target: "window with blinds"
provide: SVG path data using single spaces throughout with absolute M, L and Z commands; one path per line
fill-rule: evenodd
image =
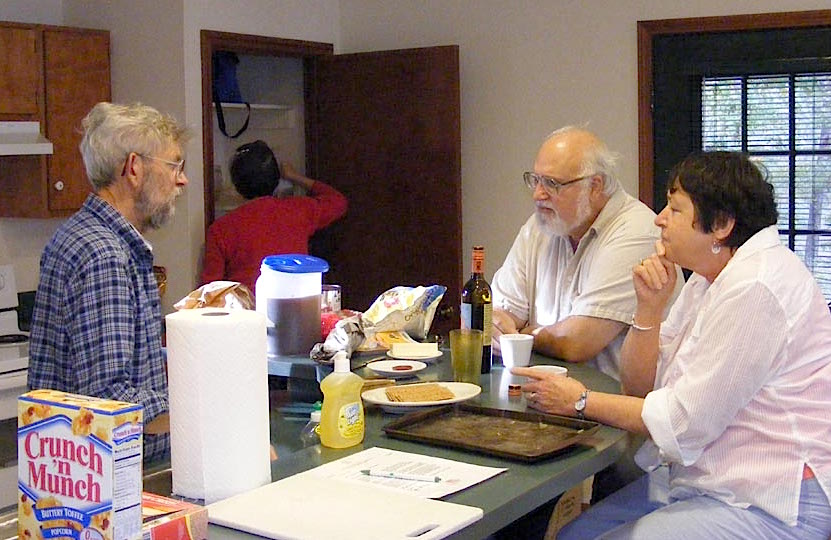
M 763 164 L 774 187 L 779 215 L 778 225 L 782 241 L 802 258 L 808 268 L 813 272 L 827 299 L 831 299 L 831 73 L 793 73 L 789 74 L 702 77 L 700 86 L 701 108 L 701 148 L 705 150 L 745 151 Z

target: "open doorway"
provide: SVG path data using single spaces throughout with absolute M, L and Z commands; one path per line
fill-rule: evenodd
M 448 287 L 431 331 L 441 333 L 458 326 L 459 295 L 462 282 L 461 149 L 458 46 L 452 46 L 334 55 L 330 44 L 235 34 L 202 30 L 203 137 L 206 227 L 217 217 L 214 170 L 218 164 L 214 151 L 214 132 L 207 119 L 215 117 L 211 100 L 212 53 L 221 49 L 239 54 L 299 59 L 303 69 L 303 120 L 306 174 L 330 184 L 346 195 L 350 205 L 347 215 L 324 231 L 325 241 L 318 242 L 315 254 L 327 260 L 331 266 L 325 281 L 343 286 L 342 306 L 364 312 L 379 294 L 392 287 L 440 284 Z
M 265 66 L 277 73 L 282 71 L 293 73 L 298 63 L 303 71 L 307 69 L 306 65 L 316 56 L 334 54 L 332 44 L 203 30 L 201 34 L 203 119 L 211 119 L 212 124 L 205 122 L 203 129 L 203 176 L 205 180 L 205 229 L 228 208 L 220 207 L 217 213 L 217 202 L 232 205 L 233 201 L 216 201 L 216 194 L 225 192 L 227 155 L 214 155 L 217 147 L 226 149 L 248 141 L 248 135 L 237 141 L 233 139 L 216 146 L 214 124 L 217 120 L 212 93 L 212 58 L 215 51 L 230 51 L 240 55 L 249 55 L 260 59 L 253 58 L 248 69 L 253 70 Z M 295 130 L 305 131 L 305 126 L 297 124 L 297 118 L 284 118 L 291 115 L 280 115 L 285 110 L 277 108 L 283 103 L 294 104 L 294 100 L 288 100 L 282 97 L 273 99 L 267 98 L 255 104 L 254 122 L 288 122 L 292 122 Z M 225 110 L 230 130 L 235 125 L 243 109 L 226 106 Z M 273 110 L 268 109 L 267 105 L 275 105 Z

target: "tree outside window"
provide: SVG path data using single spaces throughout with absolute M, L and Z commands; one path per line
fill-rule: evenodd
M 827 298 L 831 298 L 831 73 L 790 73 L 759 76 L 734 76 L 702 77 L 701 82 L 701 149 L 707 150 L 745 151 L 763 164 L 768 173 L 768 179 L 774 186 L 779 216 L 778 225 L 782 241 L 798 254 L 815 276 Z

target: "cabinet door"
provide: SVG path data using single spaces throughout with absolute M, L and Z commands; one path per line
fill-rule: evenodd
M 111 93 L 109 47 L 109 34 L 104 31 L 49 29 L 44 32 L 46 108 L 46 134 L 54 146 L 54 154 L 48 158 L 48 188 L 49 211 L 58 215 L 79 209 L 91 189 L 78 148 L 81 137 L 81 120 L 96 103 L 110 100 Z
M 38 90 L 40 86 L 40 69 L 41 63 L 37 46 L 37 31 L 33 29 L 9 27 L 0 27 L 0 50 L 3 56 L 3 62 L 0 62 L 0 114 L 21 115 L 38 115 Z

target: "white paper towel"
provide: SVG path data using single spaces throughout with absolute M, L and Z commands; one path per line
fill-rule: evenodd
M 208 504 L 271 482 L 270 455 L 268 384 L 265 317 L 256 311 L 203 308 L 178 311 L 166 316 L 166 322 L 170 411 L 172 488 L 175 495 L 204 500 Z

